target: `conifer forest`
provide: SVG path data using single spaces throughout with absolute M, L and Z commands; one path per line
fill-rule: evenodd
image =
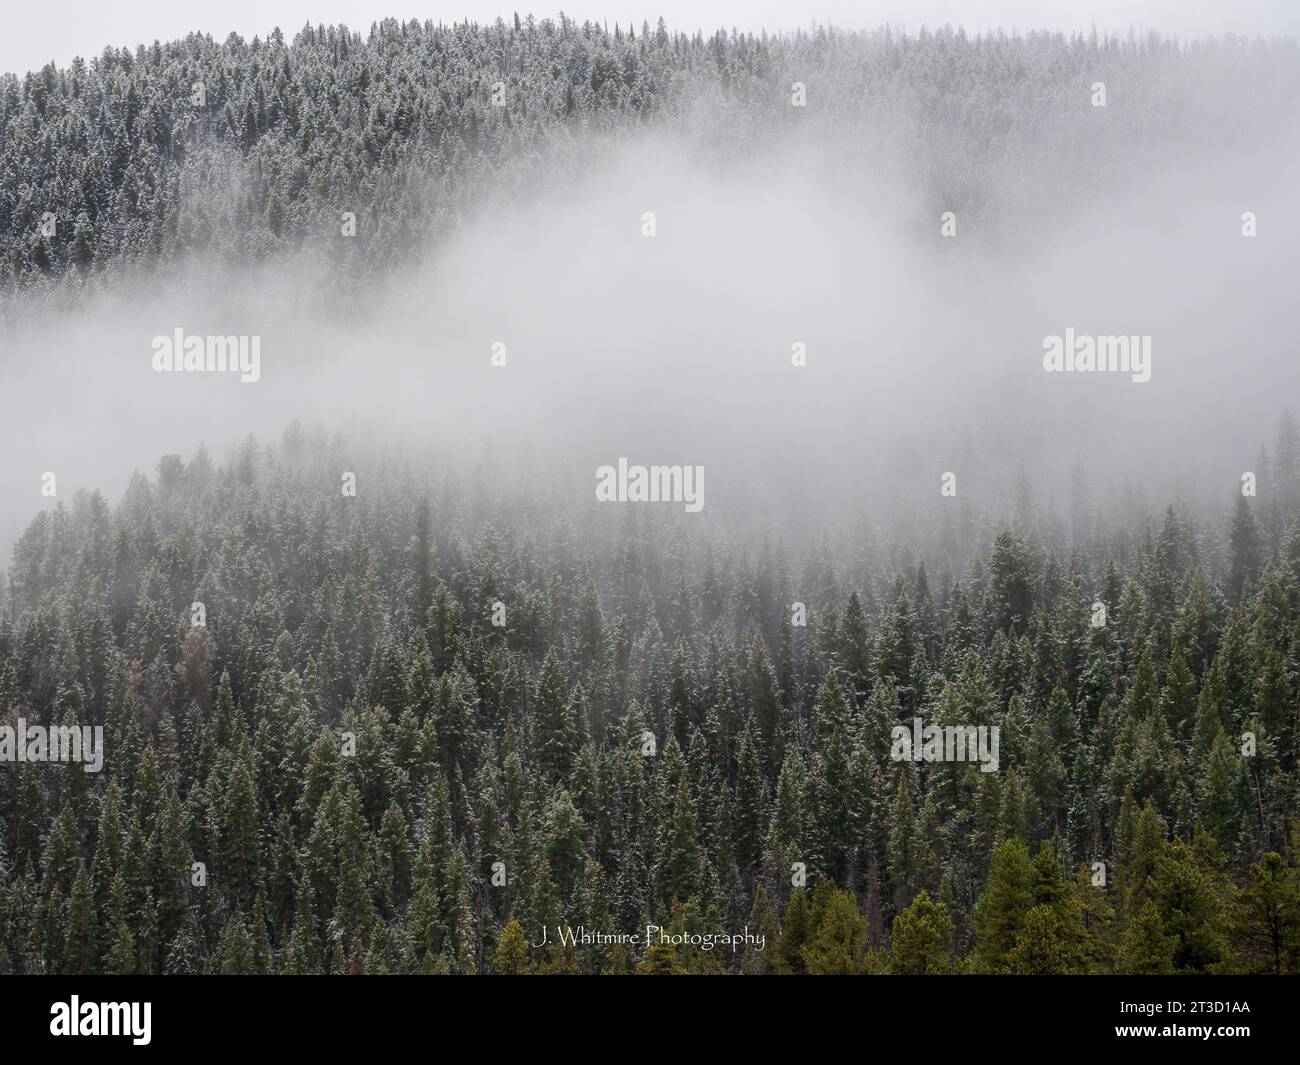
M 1300 59 L 1294 36 L 938 26 L 710 26 L 501 12 L 501 18 L 326 24 L 115 45 L 0 75 L 0 974 L 771 974 L 1268 975 L 1300 972 L 1300 389 L 1294 320 Z

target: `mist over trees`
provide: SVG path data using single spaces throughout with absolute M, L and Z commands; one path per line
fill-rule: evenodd
M 117 500 L 93 489 L 62 495 L 25 524 L 0 587 L 0 725 L 103 726 L 104 772 L 32 760 L 0 765 L 0 973 L 1019 973 L 1289 973 L 1300 965 L 1300 436 L 1277 370 L 1208 396 L 1204 381 L 1293 354 L 1267 299 L 1250 292 L 1253 327 L 1232 317 L 1240 293 L 1216 292 L 1227 336 L 1157 348 L 1162 394 L 1064 391 L 1038 410 L 987 349 L 1033 350 L 1058 305 L 1014 284 L 1044 271 L 1045 215 L 1088 218 L 1165 168 L 1191 182 L 1219 162 L 1290 150 L 1300 69 L 1294 42 L 879 30 L 695 34 L 516 16 L 487 26 L 381 21 L 366 36 L 339 26 L 219 44 L 201 35 L 0 79 L 0 324 L 29 331 L 0 356 L 13 407 L 39 406 L 41 368 L 69 360 L 48 394 L 101 457 L 151 417 L 174 433 L 210 403 L 241 438 L 259 401 L 288 429 L 215 451 L 158 449 Z M 886 267 L 937 286 L 904 298 L 826 243 L 803 283 L 842 305 L 819 305 L 726 223 L 734 259 L 756 259 L 823 335 L 812 356 L 831 371 L 806 393 L 754 366 L 779 288 L 730 292 L 682 279 L 656 304 L 619 303 L 593 281 L 639 276 L 604 243 L 557 283 L 520 251 L 537 282 L 472 299 L 473 270 L 497 254 L 449 251 L 504 204 L 518 212 L 625 171 L 597 166 L 662 135 L 725 182 L 773 163 L 773 143 L 817 153 L 807 187 L 744 186 L 746 206 L 772 196 L 875 209 L 930 257 Z M 246 290 L 265 287 L 264 306 L 299 315 L 266 330 L 265 400 L 175 389 L 148 369 L 147 338 L 216 305 L 262 334 Z M 586 450 L 604 463 L 648 440 L 682 442 L 710 464 L 706 511 L 594 501 Z M 367 373 L 379 429 L 436 393 L 454 449 L 296 421 L 309 379 L 360 407 Z M 519 301 L 509 379 L 421 375 L 430 317 L 468 323 L 468 351 Z M 1001 763 L 896 760 L 892 730 L 915 722 L 998 728 Z M 1190 440 L 1229 426 L 1251 436 L 1250 492 L 1191 460 Z M 1069 480 L 1033 468 L 1021 422 L 1074 460 Z M 594 388 L 628 373 L 683 389 L 674 408 L 649 384 L 617 404 Z M 561 942 L 560 928 L 642 935 L 653 924 L 681 943 Z M 194 278 L 197 296 L 137 306 L 133 293 Z M 979 252 L 944 244 L 937 219 L 952 208 Z M 1151 290 L 1132 297 L 1187 315 L 1208 301 Z M 452 297 L 409 279 L 445 254 Z M 673 350 L 645 352 L 677 308 L 686 338 Z M 760 216 L 780 244 L 810 215 Z M 537 460 L 497 462 L 494 430 Z M 561 215 L 504 248 L 552 237 L 574 216 Z M 876 236 L 847 217 L 836 239 L 850 247 Z M 939 471 L 958 461 L 961 493 L 939 496 Z M 892 310 L 920 337 L 908 348 L 887 328 Z M 1075 252 L 1082 273 L 1096 267 L 1101 237 Z M 670 274 L 699 249 L 685 243 L 658 267 Z M 979 289 L 1002 257 L 1011 287 Z M 1285 249 L 1285 219 L 1257 247 Z M 1094 81 L 1125 106 L 1093 107 Z M 708 214 L 716 188 L 677 217 Z M 890 387 L 915 362 L 932 376 Z M 966 329 L 925 334 L 948 313 Z M 778 373 L 792 372 L 780 321 Z M 1015 289 L 1012 310 L 981 298 Z M 812 437 L 802 465 L 792 425 Z M 836 275 L 864 301 L 839 301 Z M 791 106 L 797 84 L 817 106 Z
M 1271 512 L 1242 498 L 1233 514 L 1206 524 L 1172 507 L 1156 521 L 1052 534 L 1031 511 L 1004 525 L 986 515 L 917 544 L 865 523 L 854 536 L 797 550 L 754 531 L 753 542 L 693 533 L 686 515 L 625 511 L 613 526 L 575 521 L 572 510 L 448 475 L 434 479 L 294 424 L 277 447 L 247 441 L 227 464 L 168 455 L 114 507 L 89 493 L 38 517 L 16 547 L 0 625 L 0 698 L 32 721 L 105 724 L 105 772 L 27 762 L 0 777 L 5 925 L 0 964 L 14 972 L 1216 972 L 1293 970 L 1300 927 L 1300 874 L 1296 869 L 1300 560 L 1298 432 L 1288 416 L 1275 446 L 1286 505 Z M 977 763 L 892 761 L 889 730 L 914 718 L 1001 727 L 1001 772 L 984 774 Z M 629 931 L 652 923 L 680 934 L 764 932 L 766 950 L 556 945 L 557 925 Z M 338 469 L 357 469 L 357 497 L 331 489 Z M 193 862 L 205 867 L 206 886 L 191 887 Z

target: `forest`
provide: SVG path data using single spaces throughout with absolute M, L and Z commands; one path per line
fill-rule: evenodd
M 0 963 L 11 972 L 1165 973 L 1294 971 L 1300 936 L 1297 678 L 1300 674 L 1300 430 L 1283 415 L 1267 473 L 1269 506 L 1241 496 L 1218 520 L 1200 523 L 1176 507 L 1142 517 L 1100 507 L 1054 523 L 1031 500 L 1013 523 L 974 513 L 915 544 L 869 522 L 793 555 L 781 541 L 700 536 L 677 507 L 597 525 L 507 491 L 352 453 L 343 439 L 293 424 L 274 447 L 247 440 L 227 464 L 165 455 L 152 478 L 136 475 L 117 507 L 88 492 L 37 516 L 15 549 L 0 625 L 0 698 L 35 722 L 104 724 L 104 772 L 27 761 L 0 776 L 5 926 Z M 892 760 L 890 730 L 914 718 L 1000 727 L 1002 767 Z M 557 944 L 559 927 L 630 933 L 649 924 L 681 936 L 763 934 L 764 948 Z M 359 468 L 355 498 L 330 488 L 337 468 Z
M 517 16 L 488 25 L 378 21 L 366 37 L 343 26 L 308 26 L 289 41 L 278 31 L 264 39 L 201 37 L 105 52 L 89 61 L 0 77 L 0 295 L 27 294 L 6 316 L 30 304 L 67 306 L 129 269 L 153 278 L 221 267 L 234 271 L 293 252 L 310 253 L 315 269 L 308 292 L 324 284 L 331 302 L 362 300 L 372 278 L 401 267 L 450 235 L 483 202 L 549 182 L 562 185 L 618 145 L 655 128 L 688 131 L 700 152 L 741 165 L 772 140 L 797 135 L 833 145 L 847 182 L 858 175 L 862 157 L 923 193 L 936 212 L 954 204 L 995 243 L 1037 229 L 1032 212 L 1061 208 L 1123 186 L 1161 150 L 1229 152 L 1295 119 L 1289 106 L 1300 86 L 1295 42 L 1239 38 L 1183 44 L 1160 36 L 968 35 L 963 29 L 847 31 L 824 27 L 795 34 L 671 33 L 664 24 L 621 27 Z M 1142 100 L 1096 121 L 1086 88 L 1101 79 L 1113 97 Z M 356 213 L 356 241 L 339 242 L 340 213 Z M 790 106 L 793 84 L 805 85 L 809 106 Z
M 1138 444 L 1124 486 L 1085 437 L 1072 483 L 1023 475 L 1013 493 L 924 494 L 832 521 L 790 497 L 742 496 L 710 457 L 709 504 L 599 502 L 591 464 L 511 479 L 493 462 L 355 437 L 287 406 L 274 435 L 248 433 L 232 407 L 232 446 L 155 449 L 144 472 L 28 506 L 0 590 L 0 729 L 102 729 L 102 768 L 0 756 L 0 974 L 1284 974 L 1300 969 L 1300 445 L 1295 396 L 1261 385 L 1249 410 L 1194 408 L 1203 425 L 1246 419 L 1260 449 L 1248 485 L 1144 483 Z M 385 281 L 437 256 L 489 205 L 556 189 L 650 131 L 673 131 L 730 178 L 773 142 L 820 145 L 842 190 L 883 171 L 921 205 L 895 222 L 940 256 L 939 212 L 954 206 L 982 254 L 1015 258 L 1044 238 L 1044 212 L 1084 211 L 1117 196 L 1157 161 L 1229 158 L 1292 131 L 1300 73 L 1294 42 L 919 30 L 696 33 L 516 16 L 490 25 L 380 21 L 365 35 L 339 25 L 219 42 L 200 34 L 0 78 L 0 330 L 71 320 L 94 301 L 129 306 L 128 284 L 200 279 L 215 304 L 225 279 L 283 265 L 303 317 L 322 322 L 366 306 Z M 998 730 L 998 764 L 895 759 L 894 730 L 917 722 Z M 148 375 L 148 339 L 190 324 L 153 319 L 136 353 L 61 339 L 99 366 L 121 358 L 123 394 Z M 111 454 L 125 436 L 106 392 L 85 429 L 88 451 Z M 598 336 L 596 298 L 566 290 L 556 306 Z M 988 435 L 986 462 L 1013 480 L 1018 468 Z M 0 351 L 6 387 L 27 371 L 15 348 Z M 1159 345 L 1148 395 L 1176 376 Z M 921 434 L 947 432 L 936 407 L 916 410 Z M 764 443 L 787 428 L 776 416 L 751 428 Z M 267 380 L 285 366 L 269 342 L 262 351 Z M 1127 106 L 1090 105 L 1094 81 Z M 467 442 L 484 425 L 452 424 Z

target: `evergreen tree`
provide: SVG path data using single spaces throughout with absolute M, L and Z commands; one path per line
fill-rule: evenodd
M 910 905 L 894 919 L 890 937 L 889 968 L 890 973 L 905 975 L 935 975 L 949 972 L 954 928 L 946 906 L 942 901 L 934 903 L 926 891 L 921 891 L 913 899 Z
M 1026 847 L 1020 839 L 1011 837 L 994 851 L 988 879 L 975 911 L 975 943 L 973 961 L 977 972 L 996 973 L 1008 971 L 1017 938 L 1024 926 L 1026 916 L 1033 903 L 1033 869 Z
M 522 927 L 517 920 L 511 919 L 503 930 L 496 950 L 494 966 L 497 973 L 505 975 L 520 975 L 528 973 L 528 945 Z

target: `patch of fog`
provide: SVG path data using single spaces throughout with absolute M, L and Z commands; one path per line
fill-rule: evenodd
M 1084 214 L 1064 210 L 1018 221 L 1019 241 L 984 251 L 978 233 L 942 239 L 933 207 L 887 179 L 846 182 L 834 156 L 801 141 L 778 144 L 745 165 L 711 166 L 697 147 L 653 132 L 608 151 L 580 183 L 551 183 L 484 207 L 418 268 L 374 282 L 364 311 L 348 318 L 324 313 L 310 299 L 310 259 L 219 276 L 193 261 L 170 282 L 148 286 L 124 278 L 77 312 L 9 333 L 1 355 L 5 460 L 0 466 L 0 544 L 7 548 L 42 506 L 41 474 L 55 472 L 61 501 L 84 487 L 117 499 L 134 469 L 152 474 L 161 454 L 192 455 L 202 440 L 216 457 L 249 434 L 274 442 L 292 419 L 322 424 L 347 436 L 438 447 L 448 461 L 472 463 L 483 451 L 591 493 L 596 467 L 618 460 L 707 466 L 710 512 L 730 506 L 816 522 L 935 498 L 942 471 L 957 471 L 964 496 L 1006 501 L 1022 474 L 1045 496 L 1067 497 L 1072 469 L 1083 466 L 1096 499 L 1137 480 L 1154 499 L 1174 489 L 1201 501 L 1226 501 L 1286 403 L 1300 409 L 1290 308 L 1296 286 L 1296 226 L 1288 195 L 1299 177 L 1295 149 L 1282 138 L 1245 158 L 1194 160 L 1134 177 L 1119 195 L 1098 194 Z M 1137 385 L 1126 375 L 1048 375 L 1042 369 L 1043 338 L 1066 330 L 1152 336 L 1152 379 Z M 187 334 L 260 336 L 261 379 L 243 384 L 237 374 L 155 373 L 152 340 L 180 328 Z M 1241 237 L 1240 213 L 1257 212 L 1260 236 Z M 807 367 L 791 366 L 793 344 L 806 345 Z M 655 236 L 642 236 L 644 212 L 655 213 Z M 492 366 L 493 344 L 504 344 L 506 366 Z

